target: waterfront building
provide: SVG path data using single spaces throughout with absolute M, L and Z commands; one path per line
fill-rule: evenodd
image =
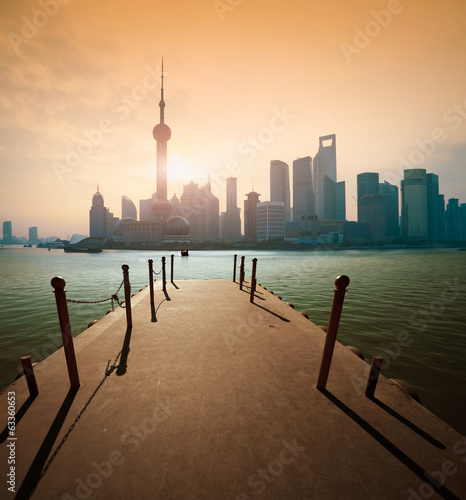
M 251 193 L 246 194 L 247 198 L 244 202 L 244 237 L 246 241 L 250 241 L 252 242 L 257 241 L 257 205 L 259 202 L 259 198 L 260 194 L 254 191 L 249 192 Z
M 357 175 L 357 218 L 358 222 L 365 222 L 361 220 L 360 211 L 360 201 L 364 196 L 369 195 L 379 194 L 379 173 L 365 172 Z
M 131 199 L 126 196 L 122 196 L 122 218 L 130 217 L 136 219 L 137 219 L 137 210 L 135 205 L 132 201 Z
M 2 243 L 5 244 L 11 244 L 12 242 L 12 222 L 10 221 L 4 221 L 3 224 L 3 232 Z
M 319 137 L 319 149 L 313 161 L 313 185 L 315 196 L 315 208 L 319 219 L 328 218 L 325 213 L 329 206 L 326 202 L 327 197 L 332 196 L 333 186 L 337 181 L 336 168 L 336 134 L 324 136 Z
M 277 239 L 283 239 L 285 235 L 285 203 L 278 201 L 266 201 L 257 203 L 257 240 L 259 241 Z
M 241 228 L 240 209 L 237 205 L 237 179 L 232 177 L 226 179 L 226 212 L 223 212 L 221 217 L 222 227 L 222 239 L 228 241 L 238 241 L 241 237 Z
M 190 239 L 198 241 L 205 241 L 203 240 L 216 241 L 219 239 L 219 199 L 212 194 L 210 181 L 200 188 L 192 181 L 188 184 L 183 186 L 183 192 L 179 201 L 175 194 L 171 200 L 173 215 L 180 215 L 188 221 L 190 228 Z
M 312 158 L 309 156 L 303 158 L 299 158 L 293 161 L 293 221 L 299 223 L 303 221 L 302 217 L 308 215 L 315 214 L 315 199 L 312 178 Z
M 459 207 L 459 240 L 463 242 L 466 242 L 466 203 L 462 203 Z
M 107 214 L 108 210 L 104 205 L 104 199 L 102 195 L 99 190 L 99 186 L 97 186 L 97 192 L 93 194 L 92 201 L 92 205 L 89 214 L 89 218 L 90 224 L 89 233 L 90 237 L 94 237 L 105 238 L 107 231 Z
M 139 220 L 141 221 L 145 221 L 147 222 L 152 220 L 152 198 L 148 198 L 150 199 L 143 199 L 139 200 Z
M 397 186 L 391 184 L 386 181 L 379 184 L 379 194 L 383 196 L 385 215 L 385 234 L 387 238 L 399 238 L 400 234 L 399 213 L 399 191 Z
M 459 217 L 459 200 L 455 198 L 450 198 L 447 205 L 446 210 L 446 241 L 451 242 L 455 242 L 459 241 L 460 218 Z
M 31 244 L 37 244 L 39 239 L 38 238 L 38 228 L 36 227 L 30 227 L 29 230 L 29 234 L 28 243 Z
M 446 218 L 445 199 L 445 195 L 441 194 L 439 195 L 440 225 L 440 237 L 441 241 L 445 241 L 446 239 Z
M 278 160 L 272 160 L 270 163 L 270 200 L 273 202 L 283 202 L 285 209 L 285 221 L 291 221 L 290 193 L 289 172 L 289 166 L 285 162 Z
M 368 229 L 368 237 L 376 241 L 380 241 L 385 239 L 385 207 L 383 195 L 373 193 L 375 194 L 366 194 L 360 199 L 358 204 L 359 212 L 358 222 L 361 223 L 366 224 Z
M 406 169 L 404 172 L 404 178 L 401 182 L 402 204 L 401 216 L 402 220 L 402 236 L 409 239 L 427 240 L 428 236 L 427 199 L 426 174 L 426 169 Z
M 439 179 L 437 174 L 430 173 L 426 175 L 427 208 L 428 237 L 430 241 L 436 241 L 443 240 L 441 219 L 444 217 L 444 207 L 439 194 Z

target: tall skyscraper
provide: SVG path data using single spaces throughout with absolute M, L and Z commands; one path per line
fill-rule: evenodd
M 226 212 L 222 213 L 222 239 L 229 241 L 238 241 L 241 237 L 241 228 L 240 209 L 237 205 L 237 179 L 232 177 L 226 179 L 226 194 L 227 198 L 226 205 Z
M 266 201 L 257 203 L 257 240 L 259 241 L 275 239 L 283 239 L 285 234 L 285 206 L 283 202 Z
M 104 200 L 102 195 L 99 190 L 99 186 L 97 186 L 97 192 L 93 194 L 92 200 L 92 204 L 89 215 L 90 224 L 90 228 L 89 233 L 90 237 L 106 237 L 107 231 L 107 210 L 104 205 Z
M 359 210 L 359 218 L 358 222 L 367 224 L 368 230 L 368 237 L 377 241 L 385 240 L 385 208 L 383 196 L 377 193 L 378 194 L 367 194 L 362 197 L 358 204 Z
M 432 241 L 438 241 L 443 239 L 441 225 L 442 227 L 441 220 L 444 215 L 444 209 L 442 201 L 439 194 L 439 179 L 437 175 L 432 173 L 426 175 L 427 208 L 428 228 L 428 238 Z
M 459 200 L 455 198 L 450 198 L 447 205 L 446 210 L 446 240 L 450 242 L 455 242 L 459 241 L 459 235 L 460 223 L 459 214 L 460 216 L 459 207 Z
M 90 228 L 89 233 L 90 237 L 108 238 L 112 238 L 114 228 L 119 219 L 112 214 L 104 205 L 104 200 L 102 195 L 99 190 L 99 186 L 97 186 L 97 192 L 93 195 L 91 208 L 89 214 Z
M 426 169 L 406 169 L 404 172 L 404 178 L 401 182 L 402 204 L 401 216 L 402 220 L 402 236 L 411 239 L 428 239 L 427 204 Z
M 132 201 L 131 199 L 126 196 L 122 196 L 122 218 L 129 217 L 136 219 L 137 219 L 137 210 L 135 205 Z
M 28 243 L 31 244 L 37 244 L 38 242 L 38 228 L 36 227 L 30 227 L 29 230 L 29 234 Z
M 365 222 L 360 220 L 360 202 L 364 196 L 368 195 L 379 194 L 379 173 L 366 172 L 357 175 L 357 202 L 358 206 L 357 209 L 358 222 Z
M 249 192 L 251 193 L 246 194 L 247 198 L 244 202 L 244 235 L 246 241 L 257 241 L 257 205 L 259 202 L 259 198 L 260 194 L 254 191 Z
M 379 194 L 383 196 L 385 211 L 385 233 L 388 238 L 397 238 L 400 236 L 399 213 L 399 191 L 397 186 L 391 184 L 386 181 L 383 183 L 379 184 Z
M 171 130 L 164 120 L 164 111 L 165 107 L 163 79 L 163 58 L 162 60 L 161 91 L 161 98 L 159 103 L 160 113 L 160 122 L 153 128 L 153 136 L 157 144 L 157 165 L 156 188 L 155 198 L 152 204 L 153 220 L 164 223 L 170 214 L 172 210 L 171 204 L 167 198 L 167 143 L 171 137 Z
M 315 214 L 315 199 L 312 178 L 312 158 L 308 156 L 303 158 L 299 158 L 293 161 L 293 221 L 297 222 L 301 222 L 305 219 L 301 218 L 308 215 Z
M 334 219 L 345 220 L 346 216 L 345 203 L 345 182 L 337 183 L 336 160 L 336 134 L 319 137 L 319 149 L 313 161 L 313 183 L 315 198 L 316 213 L 320 219 Z
M 11 244 L 12 242 L 12 222 L 10 221 L 4 221 L 3 224 L 3 236 L 2 240 L 3 244 Z
M 272 160 L 270 164 L 270 197 L 271 201 L 284 203 L 285 211 L 285 221 L 291 221 L 290 196 L 289 167 L 287 163 L 277 160 Z

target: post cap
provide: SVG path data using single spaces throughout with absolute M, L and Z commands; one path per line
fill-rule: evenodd
M 129 269 L 129 265 L 125 264 L 123 265 L 122 266 L 122 270 L 124 271 L 128 271 Z
M 65 280 L 61 277 L 57 277 L 59 276 L 52 278 L 51 283 L 52 287 L 55 289 L 65 289 L 63 288 L 67 285 L 66 284 Z
M 253 262 L 257 262 L 257 258 L 253 258 L 252 260 Z
M 149 263 L 153 263 L 153 260 L 151 259 L 148 260 Z
M 344 289 L 349 285 L 350 281 L 349 277 L 345 275 L 341 275 L 337 277 L 335 281 L 335 285 L 337 288 L 338 289 Z

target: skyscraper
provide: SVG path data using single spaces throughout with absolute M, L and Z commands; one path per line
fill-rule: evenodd
M 226 212 L 222 213 L 222 239 L 229 241 L 238 241 L 241 237 L 241 228 L 240 209 L 237 205 L 237 179 L 232 177 L 226 179 L 226 194 L 227 198 L 226 205 Z
M 379 194 L 383 196 L 385 211 L 385 233 L 388 238 L 397 238 L 400 236 L 399 213 L 399 191 L 397 186 L 391 184 L 386 181 L 383 183 L 379 184 Z
M 29 234 L 28 243 L 31 244 L 37 244 L 38 242 L 38 228 L 36 227 L 30 227 L 29 230 Z
M 171 205 L 167 197 L 167 143 L 171 137 L 171 130 L 164 120 L 164 110 L 165 106 L 163 80 L 163 58 L 162 61 L 161 90 L 161 98 L 159 103 L 160 113 L 160 122 L 153 128 L 153 136 L 157 144 L 157 166 L 156 187 L 155 200 L 153 195 L 152 207 L 153 217 L 155 221 L 164 223 L 172 211 Z
M 92 200 L 92 204 L 89 215 L 90 224 L 90 228 L 89 233 L 90 237 L 106 237 L 107 229 L 107 210 L 104 205 L 104 200 L 102 195 L 99 190 L 99 186 L 97 186 L 97 192 L 93 194 Z
M 460 214 L 459 209 L 459 200 L 455 198 L 450 198 L 447 205 L 446 210 L 446 241 L 453 242 L 459 241 L 460 218 L 459 217 Z
M 345 182 L 337 183 L 336 160 L 336 134 L 319 137 L 319 149 L 313 161 L 313 184 L 315 196 L 315 201 L 316 213 L 320 219 L 332 219 L 345 220 L 346 216 L 345 205 Z
M 303 221 L 302 217 L 308 215 L 315 214 L 315 198 L 313 189 L 312 174 L 312 158 L 309 156 L 303 158 L 299 158 L 293 161 L 293 221 L 298 222 L 302 222 Z
M 404 172 L 404 178 L 401 182 L 402 204 L 401 216 L 402 220 L 402 235 L 407 238 L 412 239 L 427 239 L 428 235 L 427 210 L 427 198 L 426 173 L 426 169 L 406 169 Z
M 285 234 L 285 206 L 283 202 L 266 201 L 257 203 L 257 240 L 259 241 L 275 239 L 283 239 Z
M 439 179 L 437 175 L 432 173 L 426 174 L 427 213 L 428 225 L 428 236 L 429 240 L 434 241 L 442 240 L 441 220 L 444 215 L 444 207 L 439 194 Z
M 284 202 L 285 212 L 285 219 L 287 222 L 291 220 L 290 197 L 289 168 L 287 163 L 277 160 L 272 160 L 270 164 L 270 197 L 271 201 L 280 202 Z
M 357 175 L 357 209 L 358 222 L 365 222 L 360 220 L 360 202 L 364 195 L 368 195 L 379 194 L 379 173 L 366 172 Z
M 137 210 L 135 205 L 132 201 L 131 199 L 126 196 L 122 196 L 122 218 L 129 217 L 136 219 L 137 219 Z
M 4 221 L 3 224 L 3 236 L 2 240 L 3 244 L 11 244 L 12 242 L 12 222 L 10 221 Z
M 257 205 L 259 202 L 259 198 L 260 194 L 254 191 L 249 192 L 251 193 L 246 194 L 247 198 L 244 202 L 244 235 L 246 241 L 257 241 Z

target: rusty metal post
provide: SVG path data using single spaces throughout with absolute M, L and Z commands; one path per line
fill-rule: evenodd
M 162 257 L 162 280 L 163 290 L 165 293 L 166 289 L 166 276 L 165 257 Z
M 256 272 L 257 258 L 252 259 L 252 269 L 251 284 L 250 299 L 250 303 L 254 303 L 254 296 L 256 288 Z
M 36 381 L 30 356 L 21 356 L 21 362 L 26 380 L 28 386 L 29 392 L 31 396 L 36 396 L 39 392 Z
M 322 390 L 326 388 L 327 381 L 335 344 L 342 309 L 346 288 L 350 284 L 350 279 L 345 275 L 341 275 L 336 278 L 335 283 L 334 296 L 328 326 L 326 339 L 324 347 L 319 375 L 317 385 L 317 389 Z
M 236 280 L 236 276 L 237 260 L 237 254 L 235 254 L 234 257 L 234 261 L 233 278 L 233 282 L 237 281 Z
M 244 289 L 243 288 L 244 274 L 245 273 L 244 269 L 244 264 L 245 256 L 243 256 L 241 257 L 240 272 L 240 290 Z
M 70 382 L 72 388 L 79 387 L 80 384 L 74 347 L 69 318 L 65 289 L 66 283 L 64 279 L 60 277 L 55 277 L 51 280 L 51 284 L 54 290 L 60 326 L 64 348 L 65 355 Z
M 174 280 L 173 282 L 174 274 L 174 254 L 171 254 L 171 283 L 173 284 Z
M 148 260 L 149 266 L 149 277 L 150 297 L 150 304 L 153 305 L 154 303 L 154 292 L 153 281 L 154 283 L 153 274 L 153 260 L 151 259 Z
M 127 327 L 132 327 L 132 322 L 131 299 L 131 291 L 129 279 L 129 266 L 125 264 L 126 265 L 122 265 L 123 275 L 124 281 L 125 303 L 126 314 L 127 322 Z
M 373 397 L 377 385 L 379 374 L 380 373 L 383 361 L 383 356 L 373 356 L 372 363 L 368 380 L 365 392 L 365 396 L 369 398 Z

